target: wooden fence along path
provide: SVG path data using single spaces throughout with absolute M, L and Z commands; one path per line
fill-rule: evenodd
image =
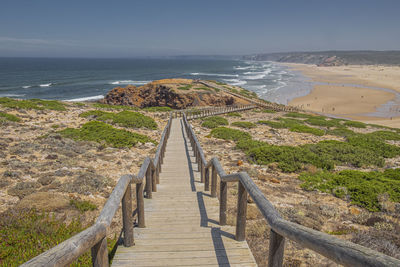
M 112 266 L 201 266 L 205 265 L 224 266 L 257 266 L 245 240 L 240 243 L 234 239 L 235 227 L 225 226 L 221 227 L 218 222 L 219 218 L 219 203 L 217 198 L 213 198 L 204 189 L 204 185 L 200 180 L 200 174 L 197 170 L 198 166 L 194 161 L 191 145 L 185 134 L 182 119 L 173 119 L 170 134 L 167 144 L 160 179 L 161 183 L 157 187 L 157 192 L 152 194 L 152 199 L 146 199 L 144 203 L 146 217 L 145 228 L 135 229 L 135 246 L 129 247 L 119 246 L 113 260 Z
M 226 266 L 257 266 L 245 240 L 247 200 L 250 196 L 270 227 L 268 266 L 282 266 L 285 247 L 285 239 L 289 239 L 338 263 L 347 266 L 400 266 L 400 260 L 391 257 L 367 248 L 285 220 L 274 207 L 246 172 L 226 174 L 217 157 L 207 161 L 200 144 L 186 116 L 191 114 L 191 118 L 207 116 L 247 109 L 243 107 L 222 107 L 218 109 L 205 109 L 198 112 L 172 113 L 163 133 L 154 158 L 146 158 L 137 175 L 125 175 L 121 177 L 102 210 L 95 224 L 51 249 L 26 262 L 21 266 L 67 266 L 87 251 L 91 250 L 93 266 L 109 266 L 106 234 L 112 220 L 121 203 L 123 224 L 123 244 L 118 247 L 112 264 L 116 266 L 199 266 L 203 265 Z M 237 183 L 238 187 L 236 222 L 236 228 L 226 226 L 227 216 L 227 183 Z M 133 213 L 131 185 L 137 187 L 133 192 L 136 196 L 136 208 Z M 137 227 L 134 231 L 133 215 L 137 216 Z

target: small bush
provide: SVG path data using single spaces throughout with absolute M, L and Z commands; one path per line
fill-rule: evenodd
M 242 115 L 240 113 L 236 112 L 233 112 L 226 114 L 227 116 L 232 117 L 242 117 Z
M 361 122 L 355 121 L 345 121 L 344 124 L 346 126 L 358 128 L 366 128 L 367 126 L 366 124 Z
M 205 127 L 211 129 L 213 129 L 220 126 L 229 125 L 229 123 L 225 118 L 218 116 L 214 116 L 212 117 L 208 117 L 204 119 L 202 125 L 200 126 Z
M 240 140 L 251 139 L 251 135 L 248 133 L 235 129 L 233 129 L 225 127 L 220 127 L 213 129 L 211 132 L 211 136 L 215 137 L 216 138 L 227 140 L 240 141 Z
M 178 87 L 179 90 L 190 90 L 192 87 L 192 85 L 190 84 L 187 85 Z
M 291 126 L 290 131 L 294 132 L 309 133 L 319 136 L 323 136 L 325 133 L 325 131 L 320 129 L 309 127 L 305 125 L 296 125 L 292 127 Z
M 367 134 L 363 135 L 364 134 L 360 134 L 358 135 L 353 136 L 346 138 L 348 139 L 348 143 L 356 147 L 364 148 L 368 150 L 372 151 L 376 154 L 385 158 L 391 158 L 400 155 L 400 147 L 388 144 L 387 144 L 382 140 L 372 135 Z
M 256 123 L 261 124 L 263 124 L 271 127 L 272 128 L 286 128 L 283 122 L 273 121 L 272 121 L 261 120 Z
M 256 127 L 256 124 L 250 122 L 240 121 L 236 121 L 238 122 L 234 122 L 230 125 L 242 128 L 244 128 L 248 129 Z
M 308 124 L 316 126 L 328 127 L 342 127 L 342 124 L 339 122 L 342 120 L 334 119 L 330 119 L 328 120 L 323 117 L 311 117 L 307 119 L 304 121 Z
M 291 112 L 284 115 L 284 116 L 288 117 L 297 118 L 311 118 L 315 117 L 312 115 L 301 113 L 295 112 Z
M 328 129 L 327 134 L 339 136 L 347 138 L 351 136 L 357 135 L 356 133 L 351 130 L 344 128 L 335 128 L 337 129 L 329 130 Z
M 157 143 L 148 137 L 144 135 L 139 134 L 130 132 L 125 130 L 117 129 L 103 122 L 95 121 L 84 124 L 80 129 L 68 128 L 58 132 L 62 135 L 62 136 L 76 140 L 82 140 L 100 142 L 104 142 L 112 146 L 117 148 L 126 147 L 131 147 L 135 145 L 139 142 L 144 143 L 151 142 L 155 144 Z
M 5 113 L 6 112 L 0 112 L 0 121 L 3 120 L 11 121 L 16 122 L 20 122 L 21 120 L 20 118 L 14 115 Z
M 99 103 L 94 103 L 92 106 L 96 108 L 101 108 L 115 110 L 138 110 L 139 108 L 133 106 L 119 105 L 114 105 Z
M 62 220 L 56 219 L 48 214 L 40 214 L 34 210 L 26 211 L 20 211 L 8 210 L 0 215 L 0 262 L 2 266 L 18 266 L 36 256 L 66 240 L 85 229 L 78 220 L 73 220 L 68 226 Z M 91 256 L 89 251 L 77 259 L 71 266 L 91 266 Z M 117 241 L 116 238 L 111 240 L 107 240 L 109 254 Z
M 165 107 L 147 107 L 142 109 L 143 111 L 154 112 L 169 112 L 173 110 L 172 108 L 164 106 Z
M 5 97 L 1 97 L 0 100 L 0 104 L 4 107 L 14 108 L 21 109 L 29 109 L 46 110 L 50 110 L 65 111 L 66 109 L 64 104 L 58 101 L 52 100 L 42 100 L 38 99 L 22 100 L 17 100 Z
M 342 192 L 336 196 L 340 197 L 349 196 L 352 203 L 368 209 L 370 211 L 377 211 L 382 210 L 377 197 L 382 194 L 387 193 L 392 201 L 396 202 L 400 202 L 400 180 L 397 178 L 400 177 L 400 169 L 382 172 L 375 171 L 369 172 L 365 172 L 353 170 L 346 170 L 338 173 L 320 172 L 314 174 L 306 173 L 300 175 L 299 179 L 305 182 L 300 186 L 306 190 L 317 190 L 330 193 L 336 195 L 335 192 Z M 393 179 L 393 173 L 395 174 Z
M 83 200 L 79 200 L 71 199 L 70 201 L 70 205 L 74 207 L 80 211 L 81 212 L 97 210 L 97 206 L 91 202 L 89 201 Z
M 113 124 L 117 124 L 124 127 L 135 128 L 140 128 L 157 129 L 157 124 L 152 118 L 137 112 L 127 111 L 122 111 L 118 113 L 106 112 L 98 110 L 94 110 L 90 111 L 84 112 L 78 116 L 86 118 L 91 116 L 96 120 L 107 122 L 109 122 Z

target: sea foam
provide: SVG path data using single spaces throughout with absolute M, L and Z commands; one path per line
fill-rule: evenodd
M 102 99 L 105 97 L 102 95 L 96 95 L 98 96 L 93 96 L 87 97 L 77 98 L 65 100 L 63 101 L 68 101 L 75 102 L 97 100 Z
M 119 81 L 115 81 L 110 83 L 110 84 L 115 85 L 126 85 L 130 84 L 139 85 L 143 85 L 148 83 L 152 81 L 143 81 L 127 80 L 121 80 Z
M 48 83 L 46 84 L 41 84 L 38 86 L 43 87 L 49 87 L 53 84 L 52 83 Z
M 209 73 L 190 73 L 190 75 L 197 76 L 209 76 L 226 77 L 239 77 L 239 75 L 237 74 L 225 74 Z

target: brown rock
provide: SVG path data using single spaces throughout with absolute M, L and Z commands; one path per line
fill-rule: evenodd
M 238 160 L 237 162 L 237 166 L 239 166 L 243 165 L 243 161 L 242 160 Z
M 281 182 L 279 180 L 273 177 L 269 179 L 270 182 L 279 184 Z
M 161 106 L 167 106 L 176 109 L 182 109 L 194 106 L 219 106 L 235 104 L 238 100 L 235 98 L 222 92 L 216 92 L 213 90 L 188 90 L 190 91 L 175 89 L 173 84 L 162 84 L 156 81 L 140 87 L 129 85 L 124 88 L 120 87 L 116 87 L 109 92 L 102 101 L 103 103 L 115 105 L 129 105 L 142 108 L 146 107 Z
M 353 215 L 359 215 L 361 213 L 361 209 L 360 209 L 356 207 L 352 206 L 351 208 L 350 206 L 350 213 Z

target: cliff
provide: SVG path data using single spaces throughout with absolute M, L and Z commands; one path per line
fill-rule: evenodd
M 238 104 L 242 104 L 246 103 L 243 100 L 227 94 L 215 88 L 207 87 L 193 80 L 183 79 L 167 79 L 163 80 L 155 81 L 139 87 L 131 85 L 124 87 L 117 87 L 113 89 L 107 94 L 102 102 L 106 104 L 135 106 L 140 108 L 158 106 L 165 106 L 177 109 L 182 109 L 197 106 L 218 106 Z

